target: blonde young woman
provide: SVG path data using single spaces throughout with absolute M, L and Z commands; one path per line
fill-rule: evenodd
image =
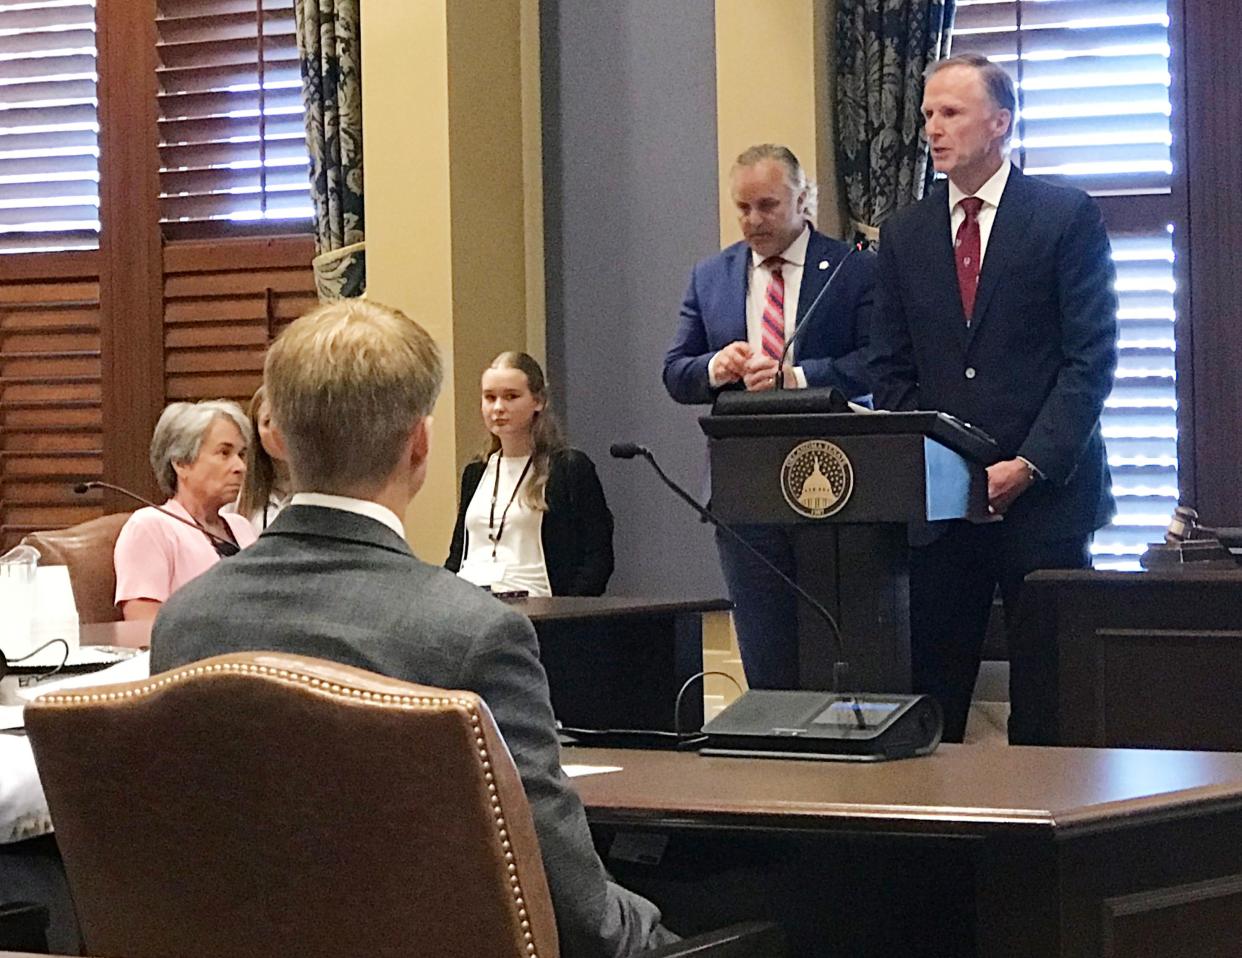
M 261 534 L 286 504 L 291 492 L 288 465 L 272 441 L 270 406 L 266 398 L 264 387 L 260 386 L 253 396 L 249 406 L 249 418 L 255 440 L 251 446 L 245 479 L 236 506 L 236 512 L 248 519 L 257 534 Z
M 602 595 L 614 566 L 612 542 L 613 520 L 592 461 L 584 452 L 565 446 L 558 424 L 548 409 L 547 389 L 542 367 L 525 352 L 504 352 L 484 371 L 481 381 L 481 413 L 490 437 L 480 457 L 466 466 L 462 476 L 458 515 L 447 567 L 464 578 L 497 591 L 524 590 L 533 595 Z

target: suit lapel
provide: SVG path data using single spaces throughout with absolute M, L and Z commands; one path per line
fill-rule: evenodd
M 744 242 L 735 245 L 726 259 L 726 282 L 724 287 L 727 297 L 725 304 L 725 319 L 727 326 L 727 335 L 724 342 L 747 341 L 746 308 L 748 290 L 747 285 L 747 260 L 750 255 L 750 249 Z
M 967 343 L 968 331 L 957 278 L 946 184 L 941 181 L 923 204 L 928 214 L 922 218 L 921 245 L 930 252 L 934 269 L 927 295 L 934 298 L 932 314 L 952 326 L 951 332 L 964 350 Z
M 805 254 L 799 294 L 795 328 L 802 323 L 812 302 L 821 291 L 832 270 L 839 264 L 839 259 L 829 256 L 827 239 L 812 229 Z M 828 264 L 824 269 L 820 269 L 821 261 Z
M 1034 210 L 1028 200 L 1024 175 L 1014 166 L 1010 172 L 990 233 L 978 285 L 973 319 L 967 332 L 967 349 L 988 317 L 988 307 L 1002 277 L 1010 273 L 1014 261 L 1022 247 L 1021 239 Z

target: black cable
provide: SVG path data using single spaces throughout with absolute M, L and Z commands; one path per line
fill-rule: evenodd
M 705 670 L 690 676 L 682 685 L 675 699 L 674 718 L 674 729 L 677 736 L 689 734 L 682 731 L 681 726 L 681 705 L 683 696 L 693 682 L 712 675 L 728 678 L 735 685 L 740 695 L 745 691 L 735 677 L 728 673 L 716 670 Z
M 6 660 L 9 665 L 20 663 L 37 655 L 45 649 L 55 644 L 60 644 L 64 649 L 64 654 L 60 663 L 49 671 L 29 676 L 22 676 L 19 680 L 19 685 L 27 685 L 48 678 L 62 670 L 67 663 L 71 650 L 68 642 L 60 638 L 54 638 L 23 656 Z

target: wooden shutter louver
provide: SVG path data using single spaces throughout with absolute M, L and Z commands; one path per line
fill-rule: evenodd
M 161 219 L 166 239 L 191 239 L 217 236 L 310 231 L 312 214 L 293 0 L 159 0 L 158 28 Z
M 93 249 L 98 247 L 99 219 L 98 126 L 97 115 L 95 13 L 94 0 L 45 0 L 22 3 L 0 3 L 0 253 Z
M 1167 197 L 1174 188 L 1167 0 L 958 0 L 951 53 L 980 53 L 1004 67 L 1019 85 L 1019 110 L 1011 158 L 1029 174 L 1060 178 L 1101 198 L 1107 212 L 1124 209 L 1124 228 L 1110 230 L 1117 270 L 1119 366 L 1102 421 L 1119 509 L 1115 523 L 1098 533 L 1093 545 L 1097 568 L 1133 568 L 1147 543 L 1160 540 L 1178 498 L 1175 351 L 1174 217 Z
M 102 478 L 102 443 L 99 286 L 94 252 L 57 253 L 54 262 L 27 261 L 28 271 L 8 268 L 0 292 L 0 548 L 11 546 L 26 532 L 74 524 L 102 514 L 99 501 L 76 496 L 71 489 L 79 481 Z

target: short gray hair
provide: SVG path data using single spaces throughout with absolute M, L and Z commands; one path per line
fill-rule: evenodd
M 804 209 L 808 218 L 814 220 L 817 210 L 817 201 L 818 197 L 817 184 L 809 182 L 801 165 L 794 153 L 787 146 L 769 143 L 752 145 L 737 156 L 733 168 L 752 167 L 765 160 L 771 160 L 782 164 L 785 168 L 788 182 L 795 194 L 805 191 Z
M 986 91 L 997 108 L 1009 111 L 1010 115 L 1009 127 L 1005 135 L 1006 141 L 1011 137 L 1017 113 L 1017 101 L 1016 88 L 1011 77 L 1002 67 L 980 54 L 966 53 L 936 61 L 926 69 L 925 81 L 943 70 L 958 67 L 972 68 L 978 73 Z
M 168 497 L 175 495 L 177 488 L 176 464 L 193 463 L 199 455 L 205 434 L 216 419 L 223 418 L 234 423 L 248 447 L 252 440 L 250 423 L 246 415 L 236 403 L 222 399 L 194 402 L 175 402 L 165 408 L 155 426 L 149 452 L 150 463 L 161 491 Z
M 400 311 L 369 301 L 350 298 L 322 306 L 287 326 L 269 350 L 265 365 L 265 384 L 273 420 L 284 438 L 296 490 L 347 495 L 387 480 L 396 466 L 403 444 L 418 421 L 431 414 L 442 385 L 443 369 L 439 351 L 428 332 Z

